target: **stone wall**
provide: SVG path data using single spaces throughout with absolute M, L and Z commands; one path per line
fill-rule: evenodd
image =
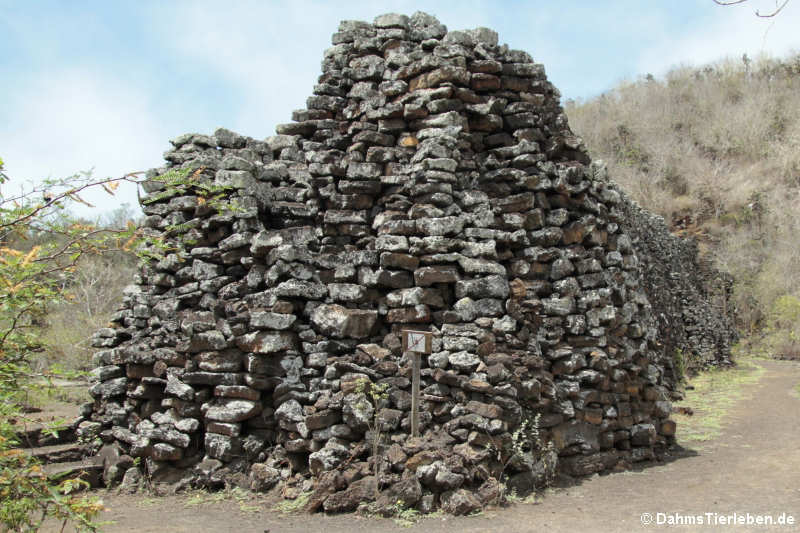
M 652 307 L 658 330 L 658 340 L 663 352 L 665 369 L 673 381 L 680 378 L 678 374 L 714 366 L 731 364 L 730 353 L 731 347 L 738 339 L 735 323 L 735 309 L 732 303 L 733 280 L 731 276 L 714 268 L 710 261 L 700 258 L 696 241 L 671 234 L 663 218 L 646 211 L 623 194 L 622 211 L 622 227 L 631 237 L 639 257 L 642 283 Z M 605 169 L 600 167 L 599 172 L 604 173 Z
M 168 249 L 162 259 L 144 266 L 111 327 L 98 332 L 92 421 L 102 424 L 107 456 L 138 457 L 154 479 L 179 479 L 178 485 L 234 482 L 262 490 L 281 484 L 286 495 L 312 490 L 308 510 L 347 511 L 380 493 L 379 508 L 401 500 L 426 512 L 438 507 L 461 514 L 497 499 L 501 481 L 524 492 L 544 483 L 556 467 L 565 474 L 585 475 L 648 459 L 673 440 L 676 425 L 669 419 L 672 379 L 639 250 L 648 255 L 645 266 L 661 261 L 625 219 L 632 207 L 589 159 L 579 139 L 570 132 L 557 92 L 528 54 L 498 45 L 496 32 L 483 28 L 449 32 L 433 16 L 378 16 L 374 23 L 344 21 L 323 58 L 323 71 L 306 106 L 262 142 L 221 129 L 213 135 L 188 134 L 173 140 L 166 167 L 153 171 L 143 203 L 146 231 Z M 411 358 L 401 351 L 400 331 L 407 328 L 434 332 L 433 354 L 422 357 L 421 437 L 410 438 Z M 170 188 L 159 175 L 176 168 L 193 169 L 186 184 Z M 666 307 L 672 321 L 683 321 L 682 299 Z M 709 357 L 726 358 L 727 344 L 709 344 Z M 122 476 L 121 468 L 107 468 L 109 484 Z M 224 186 L 224 206 L 208 196 Z M 696 301 L 706 296 L 698 290 L 685 296 Z M 653 226 L 662 240 L 667 228 Z

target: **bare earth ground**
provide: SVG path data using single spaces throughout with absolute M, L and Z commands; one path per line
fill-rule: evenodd
M 58 425 L 62 423 L 71 421 L 77 416 L 78 406 L 82 403 L 91 401 L 87 382 L 54 379 L 40 381 L 29 399 L 29 404 L 42 407 L 41 411 L 26 414 L 24 421 L 19 422 L 23 425 Z
M 390 519 L 361 517 L 354 515 L 331 516 L 281 513 L 274 510 L 274 500 L 261 499 L 216 501 L 210 496 L 191 498 L 185 495 L 157 498 L 140 495 L 120 495 L 104 491 L 98 491 L 108 510 L 100 518 L 110 522 L 101 530 L 111 532 L 193 532 L 346 533 L 403 531 L 446 532 L 558 532 L 719 531 L 800 531 L 800 365 L 796 362 L 761 360 L 756 363 L 764 369 L 759 380 L 745 385 L 745 395 L 730 406 L 718 435 L 699 446 L 687 444 L 672 462 L 655 464 L 637 471 L 592 477 L 573 487 L 552 490 L 532 503 L 520 503 L 504 508 L 489 509 L 476 516 L 424 518 L 406 529 Z M 794 518 L 794 525 L 725 525 L 721 520 L 732 513 L 779 516 L 782 512 Z M 718 513 L 716 522 L 709 525 L 658 525 L 655 521 L 667 519 L 667 515 L 700 515 L 707 520 L 715 517 L 704 513 Z M 649 516 L 655 523 L 643 525 Z

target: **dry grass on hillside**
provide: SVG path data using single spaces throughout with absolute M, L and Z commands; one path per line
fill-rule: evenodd
M 95 349 L 91 347 L 91 337 L 99 329 L 107 326 L 112 315 L 121 305 L 123 288 L 132 282 L 135 271 L 136 259 L 133 255 L 121 253 L 89 258 L 81 262 L 77 271 L 71 274 L 68 283 L 71 296 L 68 302 L 50 307 L 42 333 L 45 349 L 33 359 L 33 365 L 36 370 L 60 370 L 64 371 L 87 370 L 91 369 L 91 357 Z
M 67 288 L 69 296 L 66 301 L 49 307 L 46 315 L 39 324 L 43 349 L 32 357 L 32 366 L 35 371 L 64 372 L 91 370 L 91 357 L 96 350 L 91 347 L 91 337 L 99 329 L 108 326 L 111 317 L 121 305 L 124 287 L 133 282 L 138 260 L 133 253 L 117 251 L 101 255 L 86 255 L 80 261 L 76 270 L 63 277 L 62 283 Z M 114 229 L 121 228 L 136 217 L 136 213 L 126 205 L 91 223 L 99 227 Z M 34 236 L 27 245 L 32 245 L 37 241 Z
M 800 81 L 800 54 L 781 60 L 726 60 L 701 68 L 677 68 L 661 79 L 646 78 L 622 84 L 612 91 L 585 102 L 568 102 L 566 109 L 573 130 L 584 138 L 593 158 L 606 160 L 611 176 L 641 204 L 664 217 L 676 231 L 698 237 L 702 248 L 719 266 L 736 277 L 736 301 L 742 330 L 754 332 L 773 322 L 782 308 L 778 303 L 781 298 L 800 299 Z M 800 332 L 800 323 L 792 326 Z

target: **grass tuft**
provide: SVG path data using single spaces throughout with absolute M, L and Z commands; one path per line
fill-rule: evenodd
M 704 372 L 689 380 L 694 389 L 686 391 L 686 397 L 675 407 L 687 407 L 693 409 L 693 415 L 674 413 L 672 418 L 677 422 L 679 443 L 695 446 L 708 441 L 718 436 L 724 426 L 728 411 L 737 402 L 750 397 L 751 393 L 748 386 L 758 382 L 766 370 L 753 358 L 743 358 L 737 361 L 737 366 L 733 368 L 716 369 Z
M 215 503 L 230 502 L 235 502 L 238 506 L 240 511 L 245 512 L 257 512 L 261 511 L 261 506 L 253 504 L 255 496 L 252 492 L 239 487 L 233 487 L 218 491 L 210 491 L 199 489 L 188 492 L 186 500 L 184 502 L 184 507 L 197 507 Z
M 273 509 L 284 514 L 297 513 L 303 511 L 306 506 L 311 495 L 311 492 L 303 492 L 294 499 L 292 500 L 284 500 L 276 504 Z

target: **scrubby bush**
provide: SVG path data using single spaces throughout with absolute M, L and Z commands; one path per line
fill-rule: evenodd
M 90 369 L 92 350 L 90 345 L 92 333 L 105 326 L 121 302 L 123 288 L 131 283 L 136 267 L 137 259 L 134 254 L 126 252 L 116 252 L 83 258 L 69 278 L 69 297 L 50 306 L 41 333 L 43 348 L 31 361 L 34 370 L 40 372 L 55 367 L 69 371 L 84 371 Z
M 19 193 L 7 194 L 5 186 L 8 182 L 0 159 L 0 525 L 8 531 L 36 531 L 48 517 L 71 523 L 81 529 L 96 530 L 92 519 L 103 506 L 94 499 L 75 495 L 86 483 L 78 479 L 69 479 L 56 482 L 49 479 L 35 460 L 17 448 L 16 431 L 25 417 L 25 404 L 34 374 L 31 363 L 46 347 L 45 335 L 50 311 L 75 300 L 82 266 L 109 251 L 127 251 L 139 240 L 135 224 L 120 230 L 101 228 L 70 217 L 67 208 L 71 202 L 81 202 L 80 192 L 91 187 L 102 187 L 113 194 L 119 179 L 94 180 L 88 175 L 78 175 L 62 180 L 49 180 Z
M 793 295 L 783 295 L 776 300 L 766 319 L 766 325 L 757 338 L 751 341 L 754 350 L 758 351 L 761 355 L 800 360 L 800 297 Z

